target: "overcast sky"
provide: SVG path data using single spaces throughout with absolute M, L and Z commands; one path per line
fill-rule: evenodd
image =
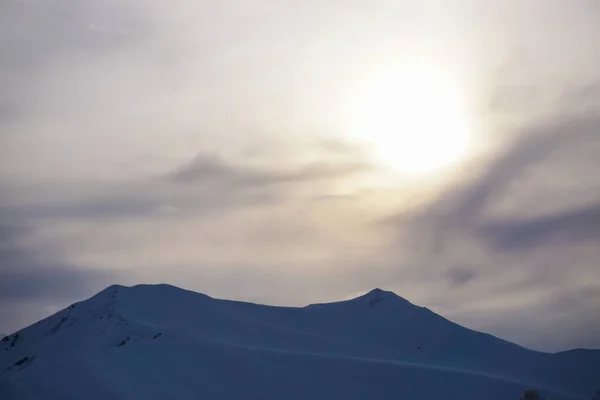
M 218 297 L 288 305 L 340 300 L 379 286 L 457 322 L 539 350 L 556 351 L 579 347 L 600 348 L 600 4 L 596 0 L 422 1 L 312 1 L 3 0 L 0 5 L 0 332 L 12 332 L 115 283 L 127 284 L 165 282 Z M 473 132 L 469 149 L 459 162 L 427 174 L 408 174 L 380 161 L 368 134 L 359 140 L 347 133 L 367 81 L 378 72 L 416 63 L 443 76 L 458 88 Z M 434 121 L 441 110 L 432 107 L 427 115 Z M 433 105 L 437 92 L 426 89 Z

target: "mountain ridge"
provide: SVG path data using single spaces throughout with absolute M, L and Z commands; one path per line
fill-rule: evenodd
M 148 358 L 147 367 L 172 363 L 174 359 L 188 360 L 187 348 L 199 357 L 203 354 L 215 354 L 213 362 L 220 363 L 229 356 L 239 362 L 240 353 L 255 363 L 257 358 L 277 364 L 283 356 L 293 366 L 308 364 L 317 369 L 324 363 L 344 364 L 339 368 L 364 368 L 363 362 L 379 363 L 376 368 L 399 369 L 410 375 L 465 374 L 480 377 L 456 379 L 494 379 L 507 387 L 514 385 L 541 387 L 566 398 L 575 398 L 593 390 L 600 381 L 592 368 L 600 362 L 600 353 L 593 350 L 575 350 L 571 352 L 541 353 L 456 324 L 391 292 L 376 288 L 361 296 L 339 302 L 314 304 L 302 307 L 282 307 L 219 299 L 166 284 L 125 286 L 112 285 L 86 300 L 78 302 L 39 322 L 10 335 L 0 343 L 0 388 L 5 385 L 15 392 L 14 380 L 38 387 L 43 376 L 42 368 L 63 364 L 68 360 L 81 367 L 79 371 L 91 370 L 82 379 L 106 373 L 78 358 L 77 353 L 101 358 L 100 365 L 110 365 L 109 370 L 122 368 L 124 375 L 143 374 L 132 367 L 124 367 L 138 358 Z M 42 385 L 44 391 L 51 393 L 56 387 L 46 382 Z M 138 396 L 137 390 L 123 383 L 125 391 Z M 106 381 L 112 385 L 117 378 L 107 374 Z M 286 364 L 276 373 L 282 373 L 291 367 Z M 195 384 L 176 375 L 191 387 Z M 67 379 L 60 374 L 57 383 Z M 292 379 L 294 375 L 284 375 L 284 379 Z M 104 386 L 104 381 L 90 385 Z M 387 382 L 391 391 L 395 384 Z

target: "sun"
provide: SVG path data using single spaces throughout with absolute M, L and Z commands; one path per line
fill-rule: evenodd
M 374 156 L 381 162 L 404 172 L 414 174 L 435 171 L 459 162 L 467 152 L 471 135 L 460 92 L 439 74 L 424 68 L 398 69 L 379 74 L 365 85 L 352 109 L 349 131 L 354 138 L 369 145 L 374 149 Z

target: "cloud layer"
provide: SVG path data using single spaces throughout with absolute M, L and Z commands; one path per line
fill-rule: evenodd
M 481 2 L 376 2 L 368 7 L 358 2 L 283 4 L 267 0 L 244 4 L 183 1 L 174 6 L 152 1 L 9 0 L 0 13 L 0 71 L 0 331 L 13 331 L 112 283 L 167 282 L 216 296 L 286 305 L 338 300 L 377 286 L 388 288 L 457 322 L 541 350 L 560 350 L 576 347 L 600 347 L 600 273 L 600 179 L 596 173 L 600 156 L 600 77 L 593 66 L 598 66 L 600 12 L 593 2 Z M 375 72 L 412 61 L 434 67 L 458 82 L 468 101 L 476 133 L 470 154 L 461 164 L 435 175 L 407 176 L 380 164 L 367 144 L 354 142 L 345 134 L 353 97 Z

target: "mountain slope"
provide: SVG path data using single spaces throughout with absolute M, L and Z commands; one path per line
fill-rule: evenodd
M 266 398 L 360 399 L 373 396 L 433 399 L 443 395 L 461 399 L 516 398 L 525 387 L 535 386 L 552 399 L 587 398 L 600 383 L 600 351 L 584 350 L 551 354 L 532 351 L 494 337 L 464 328 L 388 292 L 377 289 L 353 300 L 297 308 L 268 306 L 215 299 L 168 285 L 141 285 L 133 287 L 111 286 L 88 300 L 81 302 L 0 341 L 0 392 L 14 399 L 137 398 L 147 399 L 204 397 L 217 399 Z

